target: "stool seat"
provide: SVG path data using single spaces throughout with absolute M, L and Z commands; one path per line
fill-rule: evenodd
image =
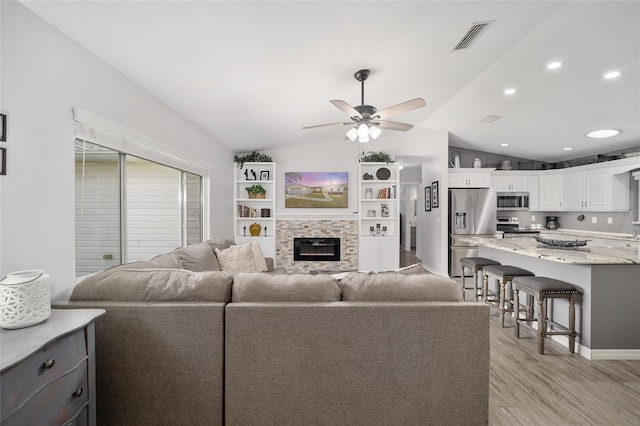
M 534 273 L 524 269 L 515 266 L 507 265 L 489 265 L 484 268 L 484 273 L 501 277 L 507 277 L 534 276 Z
M 467 257 L 459 259 L 462 264 L 463 263 L 469 267 L 482 267 L 490 265 L 502 265 L 498 262 L 487 258 L 481 257 Z
M 538 292 L 542 294 L 575 294 L 579 293 L 578 289 L 574 286 L 565 282 L 555 279 L 547 277 L 518 276 L 513 279 L 512 283 L 516 286 L 524 291 L 528 290 L 532 292 Z
M 575 341 L 577 334 L 575 327 L 575 305 L 578 295 L 581 293 L 577 287 L 563 281 L 547 277 L 518 276 L 513 279 L 512 283 L 515 294 L 514 299 L 515 326 L 514 330 L 516 339 L 519 337 L 519 328 L 520 322 L 525 322 L 538 321 L 538 327 L 537 333 L 538 339 L 538 349 L 540 354 L 544 354 L 544 341 L 547 336 L 554 335 L 565 335 L 569 337 L 569 351 L 574 354 L 575 348 Z M 566 299 L 569 304 L 569 311 L 568 328 L 547 319 L 547 299 Z M 519 305 L 519 294 L 520 290 L 524 292 L 528 295 L 526 307 L 526 314 L 524 318 L 520 318 Z M 533 318 L 533 306 L 531 306 L 530 295 L 534 295 L 538 306 L 538 311 L 537 318 Z M 548 331 L 547 326 L 549 322 L 567 331 Z
M 504 327 L 505 319 L 505 314 L 508 312 L 513 312 L 513 297 L 507 298 L 506 293 L 508 284 L 510 291 L 511 289 L 512 280 L 516 277 L 527 276 L 534 276 L 534 273 L 525 269 L 510 265 L 488 265 L 483 268 L 484 278 L 484 300 L 488 303 L 497 303 L 497 305 L 500 310 L 502 327 Z M 490 276 L 498 280 L 500 287 L 500 291 L 499 300 L 488 298 L 488 281 Z
M 465 285 L 465 267 L 473 271 L 474 281 L 474 287 L 470 288 L 473 289 L 476 301 L 479 301 L 482 293 L 483 286 L 478 284 L 478 279 L 477 275 L 479 271 L 483 270 L 484 267 L 490 265 L 502 265 L 498 262 L 484 257 L 465 257 L 460 259 L 461 267 L 461 279 L 463 300 L 465 300 L 465 289 L 467 289 Z

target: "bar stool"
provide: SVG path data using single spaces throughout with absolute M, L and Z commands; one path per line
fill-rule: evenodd
M 511 284 L 514 277 L 525 276 L 534 276 L 535 274 L 527 270 L 517 267 L 509 265 L 491 265 L 484 267 L 484 299 L 486 303 L 496 303 L 501 313 L 501 324 L 504 328 L 504 323 L 505 313 L 514 311 L 511 307 L 506 307 L 507 303 L 512 307 L 513 301 L 513 299 L 506 299 L 506 293 L 507 283 L 511 288 Z M 488 284 L 489 276 L 497 280 L 500 286 L 500 292 L 499 299 L 492 299 L 488 298 Z
M 476 301 L 480 301 L 480 298 L 483 293 L 479 292 L 484 288 L 478 284 L 478 272 L 483 270 L 484 266 L 495 265 L 502 265 L 498 262 L 484 257 L 465 257 L 460 259 L 461 267 L 462 289 L 463 300 L 465 300 L 465 289 L 475 289 L 475 294 Z M 474 288 L 467 288 L 465 285 L 465 268 L 473 270 L 474 284 Z
M 515 337 L 519 339 L 519 323 L 523 321 L 527 322 L 538 321 L 538 328 L 537 332 L 538 340 L 538 350 L 540 354 L 544 354 L 544 341 L 546 336 L 553 335 L 565 335 L 569 336 L 569 349 L 570 353 L 574 353 L 575 349 L 575 339 L 577 334 L 575 330 L 575 304 L 579 294 L 583 294 L 576 287 L 568 283 L 558 280 L 546 277 L 534 277 L 520 276 L 513 279 L 514 295 L 515 330 L 514 328 Z M 560 298 L 567 299 L 569 304 L 569 311 L 568 328 L 547 319 L 547 303 L 548 299 L 555 299 Z M 519 318 L 519 302 L 518 304 L 519 291 L 523 291 L 529 295 L 534 295 L 538 308 L 538 317 L 534 319 L 532 314 L 533 310 L 528 299 L 527 302 L 527 313 L 524 319 Z M 547 331 L 548 322 L 565 331 Z

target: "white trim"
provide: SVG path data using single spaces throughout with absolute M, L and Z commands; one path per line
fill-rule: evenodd
M 640 360 L 640 349 L 599 349 L 597 350 L 590 350 L 590 360 Z
M 73 111 L 76 124 L 76 137 L 92 141 L 102 146 L 139 157 L 171 167 L 176 168 L 202 176 L 206 178 L 210 176 L 210 171 L 214 168 L 211 163 L 204 162 L 200 159 L 189 155 L 174 148 L 89 112 L 81 108 L 74 107 Z
M 300 215 L 282 214 L 276 214 L 276 219 L 279 220 L 337 220 L 335 221 L 344 220 L 357 221 L 358 219 L 357 214 L 351 215 L 336 215 L 310 214 L 306 215 L 298 214 Z

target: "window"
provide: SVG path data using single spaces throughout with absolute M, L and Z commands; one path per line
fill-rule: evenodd
M 113 266 L 137 260 L 145 260 L 178 247 L 202 241 L 203 232 L 202 221 L 203 204 L 202 199 L 203 187 L 202 176 L 120 152 L 80 139 L 76 139 L 76 198 L 76 276 L 80 276 Z

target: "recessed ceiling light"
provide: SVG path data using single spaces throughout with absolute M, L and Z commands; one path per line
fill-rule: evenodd
M 509 95 L 515 94 L 516 92 L 516 90 L 512 88 L 509 88 L 504 91 L 504 94 Z
M 510 145 L 507 143 L 501 143 L 500 146 L 502 147 L 506 147 Z
M 571 147 L 566 147 L 562 148 L 564 151 L 571 151 L 574 149 Z
M 556 61 L 557 62 L 552 62 L 547 65 L 547 69 L 556 69 L 561 67 L 562 66 L 562 62 Z
M 619 71 L 611 71 L 606 73 L 603 76 L 604 79 L 613 79 L 618 77 L 623 73 Z
M 598 130 L 595 130 L 588 133 L 585 135 L 591 138 L 606 138 L 616 136 L 622 133 L 622 131 L 618 129 L 602 129 Z

